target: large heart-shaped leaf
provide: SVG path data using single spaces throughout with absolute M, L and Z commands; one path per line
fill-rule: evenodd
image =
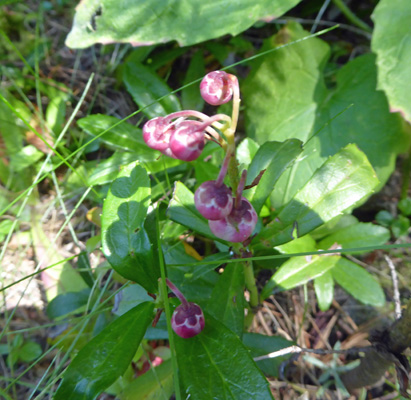
M 377 55 L 378 79 L 378 88 L 384 90 L 389 102 L 391 111 L 399 111 L 411 123 L 411 37 L 409 24 L 411 19 L 411 9 L 409 0 L 380 0 L 372 15 L 375 25 L 371 42 L 372 49 Z
M 149 238 L 143 225 L 147 214 L 151 191 L 149 178 L 145 169 L 135 162 L 124 167 L 120 172 L 117 178 L 112 184 L 103 205 L 102 222 L 102 246 L 104 254 L 111 265 L 120 275 L 138 283 L 150 292 L 157 292 L 158 288 L 157 280 L 160 275 L 152 253 L 152 248 Z
M 82 349 L 71 363 L 63 376 L 63 381 L 54 398 L 56 400 L 93 400 L 105 389 L 117 380 L 125 371 L 130 364 L 136 351 L 153 316 L 154 304 L 150 302 L 145 302 L 132 309 L 114 321 L 89 342 Z
M 337 216 L 371 193 L 378 183 L 375 173 L 365 155 L 354 145 L 350 144 L 329 159 L 315 173 L 305 186 L 281 210 L 275 219 L 266 226 L 255 240 L 255 244 L 259 241 L 263 246 L 272 247 L 288 242 L 293 238 L 293 232 L 296 228 L 297 236 L 302 236 L 324 223 Z
M 183 339 L 175 335 L 175 344 L 181 384 L 184 397 L 199 400 L 208 400 L 212 399 L 225 400 L 264 400 L 273 399 L 266 380 L 259 369 L 251 358 L 249 353 L 238 337 L 221 323 L 206 313 L 204 330 L 198 335 L 189 339 Z
M 148 2 L 137 2 L 133 0 L 124 0 L 120 3 L 115 0 L 86 0 L 79 3 L 77 7 L 72 29 L 66 41 L 67 46 L 74 48 L 84 48 L 96 43 L 128 42 L 136 46 L 167 42 L 175 40 L 182 46 L 190 45 L 228 34 L 235 35 L 247 29 L 257 21 L 261 19 L 276 19 L 297 4 L 301 0 L 265 0 L 257 2 L 253 0 L 240 0 L 235 2 L 214 0 L 205 1 L 199 0 L 152 0 Z
M 328 57 L 328 47 L 321 39 L 313 38 L 307 41 L 282 48 L 256 60 L 253 70 L 242 86 L 244 98 L 248 134 L 262 144 L 269 140 L 285 140 L 293 137 L 305 141 L 304 149 L 298 161 L 284 173 L 277 183 L 271 197 L 273 207 L 278 208 L 287 203 L 327 159 L 349 143 L 356 143 L 367 156 L 375 170 L 382 186 L 395 168 L 395 156 L 406 149 L 409 139 L 405 134 L 401 119 L 398 115 L 390 113 L 387 101 L 383 93 L 376 89 L 376 76 L 375 57 L 371 54 L 359 57 L 347 63 L 336 75 L 336 88 L 328 90 L 325 85 L 323 69 Z M 266 41 L 263 51 L 308 35 L 299 25 L 289 24 L 274 37 Z

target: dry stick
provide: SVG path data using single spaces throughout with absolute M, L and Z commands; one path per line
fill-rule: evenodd
M 393 286 L 393 291 L 394 291 L 393 295 L 395 308 L 395 317 L 397 320 L 400 319 L 402 314 L 401 309 L 400 298 L 398 281 L 398 277 L 395 266 L 393 262 L 389 257 L 388 255 L 384 255 L 384 257 L 390 269 Z

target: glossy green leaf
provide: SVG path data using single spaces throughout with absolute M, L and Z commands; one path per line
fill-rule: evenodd
M 266 355 L 272 352 L 278 351 L 284 348 L 294 345 L 294 343 L 279 336 L 268 336 L 255 333 L 244 333 L 243 340 L 244 345 L 250 349 L 252 358 L 260 356 Z M 267 375 L 273 377 L 278 377 L 281 364 L 283 362 L 290 358 L 291 354 L 288 355 L 257 361 L 257 364 L 262 371 Z
M 304 149 L 297 163 L 284 173 L 276 185 L 271 197 L 272 207 L 279 208 L 289 201 L 327 159 L 349 143 L 355 143 L 366 154 L 382 185 L 388 178 L 394 169 L 396 155 L 407 148 L 409 141 L 400 117 L 390 113 L 386 98 L 381 91 L 376 90 L 376 76 L 375 57 L 371 54 L 364 55 L 349 62 L 336 73 L 336 86 L 329 90 L 325 87 L 323 70 L 329 54 L 328 47 L 321 39 L 314 38 L 295 45 L 288 46 L 258 59 L 253 66 L 253 71 L 242 86 L 242 91 L 244 99 L 248 134 L 261 145 L 270 140 L 285 140 L 293 137 L 305 141 Z M 296 24 L 289 24 L 272 38 L 268 39 L 262 50 L 266 50 L 309 34 Z
M 124 314 L 141 303 L 149 301 L 153 301 L 153 298 L 148 295 L 146 290 L 141 286 L 137 284 L 131 284 L 126 287 L 119 292 L 116 296 L 116 304 L 118 301 L 118 306 L 113 312 L 115 315 L 120 316 Z
M 17 152 L 11 155 L 10 159 L 10 163 L 9 165 L 11 169 L 17 172 L 21 171 L 28 168 L 34 164 L 44 156 L 44 153 L 39 150 L 33 145 L 27 145 Z
M 119 395 L 119 400 L 168 400 L 174 392 L 173 377 L 173 372 L 171 360 L 167 360 L 155 368 L 151 368 L 128 385 L 124 389 Z
M 331 271 L 327 271 L 327 272 L 320 276 L 314 279 L 314 286 L 319 308 L 322 311 L 327 311 L 330 307 L 333 299 L 334 293 L 334 282 Z
M 241 338 L 244 328 L 244 309 L 245 305 L 244 296 L 244 265 L 241 263 L 232 263 L 227 265 L 214 288 L 206 311 L 222 323 Z
M 111 266 L 122 276 L 138 283 L 151 293 L 157 292 L 159 272 L 153 260 L 153 255 L 150 240 L 143 226 L 147 213 L 151 192 L 149 178 L 145 169 L 135 162 L 124 167 L 110 187 L 109 192 L 104 202 L 102 216 L 102 250 Z
M 130 163 L 136 160 L 137 157 L 135 153 L 123 152 L 115 152 L 112 156 L 105 160 L 100 160 L 96 166 L 89 169 L 88 184 L 93 186 L 98 185 L 102 185 L 110 182 L 114 180 L 117 176 L 122 166 Z
M 410 219 L 402 215 L 399 215 L 398 218 L 394 219 L 391 225 L 392 232 L 395 237 L 399 237 L 407 234 L 410 227 Z
M 199 400 L 208 400 L 212 399 L 225 400 L 267 400 L 272 398 L 268 384 L 264 376 L 251 358 L 249 353 L 238 337 L 221 323 L 209 315 L 205 313 L 205 329 L 198 335 L 189 339 L 183 339 L 175 335 L 175 344 L 183 397 Z
M 83 347 L 64 373 L 62 382 L 54 398 L 56 400 L 93 400 L 105 389 L 113 383 L 124 373 L 131 362 L 136 351 L 153 316 L 154 303 L 145 302 L 132 309 L 114 321 Z
M 101 141 L 108 145 L 109 148 L 116 150 L 129 151 L 135 153 L 141 161 L 152 161 L 159 157 L 160 153 L 148 147 L 144 141 L 142 135 L 142 130 L 126 122 L 124 122 L 112 128 L 111 127 L 121 121 L 117 118 L 102 114 L 93 114 L 81 119 L 77 121 L 79 127 L 92 136 L 96 136 L 107 130 L 108 130 L 105 134 L 99 137 Z
M 282 174 L 295 160 L 302 150 L 302 142 L 295 139 L 291 139 L 283 142 L 266 142 L 259 148 L 252 161 L 248 169 L 247 184 L 250 185 L 253 181 L 259 175 L 261 171 L 265 170 L 257 186 L 250 189 L 247 193 L 247 197 L 252 203 L 258 214 L 264 203 L 271 193 L 277 181 Z
M 334 279 L 338 284 L 355 298 L 362 303 L 374 306 L 383 306 L 385 303 L 385 295 L 380 285 L 371 274 L 362 267 L 344 258 L 340 258 L 338 262 L 331 272 Z
M 47 315 L 50 319 L 54 319 L 74 312 L 87 304 L 89 300 L 91 289 L 87 288 L 77 292 L 70 292 L 63 294 L 59 295 L 49 302 L 47 309 Z
M 402 214 L 403 214 L 406 216 L 411 216 L 411 197 L 408 197 L 403 199 L 398 202 L 398 207 Z
M 391 225 L 395 218 L 394 217 L 391 213 L 385 210 L 382 210 L 378 212 L 375 217 L 376 221 L 381 225 L 388 227 Z
M 351 248 L 371 246 L 378 246 L 386 243 L 390 238 L 390 234 L 389 230 L 381 226 L 370 223 L 357 223 L 359 224 L 352 225 L 342 229 L 326 237 L 326 238 L 319 242 L 318 248 L 326 250 L 327 249 L 334 245 L 338 245 L 342 248 Z
M 378 79 L 378 89 L 383 90 L 386 94 L 390 105 L 391 111 L 399 111 L 403 115 L 405 119 L 411 122 L 411 73 L 410 69 L 411 59 L 411 49 L 410 28 L 409 23 L 411 19 L 411 10 L 409 0 L 380 0 L 373 13 L 372 18 L 375 24 L 371 43 L 372 49 L 377 55 Z
M 148 67 L 140 63 L 129 62 L 124 66 L 123 75 L 123 79 L 127 89 L 132 96 L 137 105 L 142 109 L 142 112 L 150 118 L 165 116 L 173 112 L 179 111 L 181 108 L 178 99 L 175 95 L 171 95 L 171 90 L 165 82 L 152 70 Z M 160 99 L 163 95 L 168 97 Z
M 126 0 L 119 4 L 116 0 L 105 0 L 101 1 L 87 0 L 77 6 L 72 29 L 66 41 L 67 46 L 74 48 L 85 48 L 96 43 L 129 42 L 135 46 L 169 42 L 176 40 L 180 46 L 190 45 L 229 34 L 234 36 L 250 27 L 258 20 L 277 18 L 297 4 L 300 0 L 279 0 L 274 2 L 266 0 L 258 2 L 247 0 L 222 3 L 216 0 L 211 0 L 206 2 L 199 0 L 178 0 L 171 3 L 164 0 L 153 0 L 149 3 L 136 2 L 132 0 Z
M 189 86 L 181 91 L 181 98 L 183 109 L 191 110 L 195 110 L 202 111 L 204 105 L 204 101 L 200 93 L 199 88 L 199 83 Z M 198 49 L 194 54 L 191 59 L 184 81 L 184 85 L 190 84 L 192 82 L 203 77 L 206 73 L 205 68 L 203 51 Z
M 316 250 L 316 243 L 314 239 L 309 235 L 304 236 L 299 238 L 294 239 L 291 241 L 282 245 L 274 247 L 274 248 L 282 254 L 289 254 L 301 252 L 310 252 Z
M 247 169 L 248 167 L 251 163 L 257 152 L 260 147 L 260 145 L 250 138 L 245 138 L 245 139 L 241 141 L 237 147 L 236 154 L 237 161 L 238 161 L 240 165 Z
M 175 185 L 173 195 L 168 207 L 167 214 L 172 220 L 185 226 L 202 235 L 219 241 L 211 232 L 207 222 L 195 208 L 194 199 L 194 194 L 181 182 L 176 182 Z
M 334 267 L 340 258 L 339 256 L 306 256 L 304 257 L 293 257 L 286 261 L 269 280 L 261 292 L 261 298 L 264 299 L 272 294 L 273 290 L 276 292 L 284 290 L 288 290 L 300 285 L 304 284 L 313 279 L 322 275 Z
M 320 239 L 349 226 L 357 224 L 359 222 L 357 218 L 350 214 L 342 214 L 332 219 L 325 224 L 320 226 L 309 234 L 316 240 Z
M 285 243 L 291 240 L 294 229 L 297 228 L 297 236 L 302 236 L 342 213 L 373 192 L 378 183 L 375 173 L 365 155 L 354 145 L 350 144 L 329 159 L 317 170 L 309 181 L 295 196 L 289 203 L 284 206 L 274 220 L 265 227 L 255 241 L 259 240 L 265 247 L 271 247 Z

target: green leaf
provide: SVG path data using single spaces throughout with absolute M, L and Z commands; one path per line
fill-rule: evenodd
M 394 216 L 389 212 L 385 210 L 382 210 L 378 212 L 375 218 L 378 223 L 386 227 L 389 227 L 392 223 L 394 220 Z
M 255 241 L 259 240 L 264 246 L 271 247 L 290 241 L 296 225 L 298 236 L 302 236 L 354 206 L 358 202 L 373 192 L 379 182 L 366 156 L 354 145 L 350 144 L 329 159 L 318 169 L 307 183 L 295 196 L 290 202 L 283 207 L 275 219 L 265 227 Z
M 153 161 L 159 157 L 160 153 L 148 147 L 144 141 L 142 135 L 142 130 L 126 122 L 123 122 L 117 126 L 110 128 L 121 121 L 119 119 L 111 116 L 100 114 L 93 114 L 95 115 L 90 115 L 77 121 L 78 125 L 82 129 L 88 134 L 92 136 L 97 136 L 104 131 L 108 130 L 105 134 L 99 137 L 101 141 L 108 145 L 108 147 L 114 150 L 130 151 L 136 155 L 140 161 Z
M 331 271 L 327 271 L 327 272 L 320 276 L 314 279 L 314 285 L 316 296 L 318 301 L 318 305 L 321 311 L 327 311 L 330 307 L 333 299 L 334 293 L 334 282 Z
M 204 105 L 204 101 L 200 93 L 199 88 L 199 84 L 192 84 L 186 88 L 181 91 L 181 96 L 183 109 L 194 110 L 202 111 Z M 184 81 L 184 85 L 190 84 L 192 82 L 203 77 L 206 73 L 204 63 L 204 58 L 202 50 L 197 50 L 194 54 L 191 59 Z
M 410 220 L 406 217 L 402 215 L 399 215 L 397 219 L 393 220 L 391 227 L 393 234 L 395 237 L 399 237 L 407 234 L 410 227 Z
M 29 342 L 25 342 L 18 352 L 18 359 L 24 362 L 31 362 L 41 356 L 43 352 L 41 347 L 38 343 L 31 341 L 27 341 Z
M 322 275 L 335 266 L 340 257 L 338 256 L 325 256 L 320 256 L 293 257 L 286 261 L 269 280 L 261 292 L 261 298 L 264 299 L 271 295 L 274 289 L 276 292 L 284 290 L 288 290 L 300 285 L 304 284 L 313 279 Z
M 386 243 L 390 238 L 390 234 L 389 230 L 381 226 L 370 223 L 357 223 L 359 224 L 352 225 L 342 229 L 326 237 L 326 238 L 319 242 L 318 248 L 325 250 L 336 244 L 343 248 L 351 248 L 371 246 L 378 246 Z M 362 252 L 356 253 L 361 254 Z
M 253 66 L 253 70 L 242 87 L 246 113 L 247 133 L 261 145 L 270 140 L 283 140 L 294 138 L 304 141 L 304 149 L 299 159 L 278 181 L 271 196 L 272 206 L 278 208 L 287 203 L 327 159 L 349 143 L 355 143 L 365 153 L 376 172 L 382 186 L 395 168 L 396 155 L 408 147 L 409 140 L 400 117 L 390 112 L 385 95 L 376 89 L 376 76 L 375 57 L 371 54 L 364 55 L 349 62 L 336 73 L 336 86 L 329 90 L 325 86 L 324 68 L 329 54 L 328 47 L 322 40 L 314 38 L 298 44 L 285 47 L 258 59 Z M 272 38 L 268 39 L 262 50 L 270 49 L 309 34 L 296 24 L 289 24 Z
M 181 182 L 175 182 L 174 192 L 167 211 L 167 215 L 174 221 L 183 225 L 204 236 L 220 241 L 222 241 L 215 237 L 211 232 L 207 222 L 195 208 L 194 199 L 194 194 Z
M 16 172 L 24 170 L 34 164 L 44 156 L 44 153 L 40 151 L 32 145 L 27 145 L 17 152 L 10 156 L 10 162 L 9 167 Z
M 148 295 L 146 290 L 141 286 L 137 284 L 129 285 L 120 291 L 116 296 L 116 300 L 119 299 L 119 304 L 117 309 L 113 311 L 118 317 L 124 314 L 141 303 L 149 301 L 153 301 L 153 298 Z
M 244 330 L 244 309 L 245 305 L 244 296 L 244 265 L 241 263 L 231 263 L 226 266 L 215 287 L 209 301 L 209 305 L 207 308 L 207 312 L 222 323 L 241 338 Z
M 259 148 L 252 161 L 248 169 L 247 184 L 250 185 L 260 172 L 265 170 L 258 185 L 247 192 L 247 197 L 252 203 L 258 214 L 264 203 L 271 193 L 275 184 L 284 171 L 288 168 L 302 151 L 302 142 L 295 139 L 291 139 L 283 142 L 266 142 Z
M 47 308 L 47 315 L 50 319 L 54 319 L 74 312 L 87 304 L 91 291 L 88 287 L 78 292 L 70 292 L 56 296 L 48 305 Z
M 130 163 L 136 160 L 136 154 L 132 153 L 116 152 L 112 156 L 105 160 L 101 160 L 94 168 L 89 168 L 88 184 L 92 186 L 98 185 L 102 185 L 112 181 L 116 178 L 122 166 Z
M 300 0 L 281 0 L 274 2 L 267 0 L 257 2 L 250 0 L 222 3 L 216 0 L 211 0 L 206 2 L 199 0 L 180 0 L 170 3 L 164 0 L 154 0 L 149 3 L 137 3 L 132 0 L 125 0 L 120 4 L 113 0 L 96 1 L 92 0 L 86 0 L 77 6 L 72 29 L 66 40 L 67 46 L 74 48 L 84 48 L 97 43 L 128 42 L 136 46 L 167 42 L 176 40 L 180 46 L 190 45 L 229 34 L 234 36 L 245 30 L 261 19 L 267 18 L 272 19 L 280 16 L 297 4 Z
M 274 248 L 282 254 L 289 254 L 301 252 L 310 252 L 316 250 L 316 243 L 314 239 L 309 235 L 304 236 L 299 238 L 294 239 L 287 243 Z
M 179 111 L 181 108 L 178 99 L 175 95 L 171 95 L 171 90 L 163 80 L 154 72 L 149 68 L 139 63 L 133 63 L 129 62 L 124 66 L 123 79 L 127 89 L 132 96 L 137 105 L 142 109 L 142 112 L 150 118 L 165 116 L 173 112 Z M 162 96 L 168 96 L 164 98 L 160 100 Z
M 411 200 L 410 196 L 399 201 L 398 206 L 398 207 L 402 214 L 403 214 L 406 216 L 411 216 Z
M 128 385 L 124 389 L 119 395 L 120 400 L 166 400 L 170 398 L 174 391 L 173 378 L 173 372 L 171 360 L 167 360 L 155 368 L 151 368 Z
M 408 0 L 380 0 L 373 13 L 372 18 L 375 24 L 371 45 L 372 49 L 377 55 L 378 79 L 378 89 L 383 90 L 386 94 L 390 105 L 391 111 L 399 111 L 408 122 L 411 122 L 411 72 L 409 67 L 411 63 L 411 45 L 409 25 L 411 18 L 411 8 Z
M 102 219 L 102 250 L 111 266 L 122 276 L 138 283 L 148 291 L 154 293 L 159 289 L 157 280 L 160 274 L 153 260 L 153 255 L 150 241 L 143 226 L 147 213 L 151 192 L 149 178 L 145 169 L 135 162 L 124 167 L 120 172 L 117 179 L 113 182 L 103 206 Z
M 184 339 L 175 335 L 175 343 L 181 384 L 185 398 L 189 397 L 198 400 L 208 400 L 212 399 L 225 400 L 262 400 L 273 399 L 267 381 L 251 358 L 248 351 L 237 336 L 217 320 L 206 313 L 205 318 L 205 329 L 198 335 L 189 339 Z
M 294 345 L 294 343 L 279 336 L 268 336 L 255 333 L 244 333 L 243 342 L 246 347 L 250 349 L 251 355 L 253 358 L 271 353 L 272 352 L 278 351 L 290 346 Z M 291 357 L 291 353 L 287 355 L 258 361 L 257 364 L 264 374 L 273 377 L 279 377 L 279 370 L 282 363 Z
M 260 147 L 260 145 L 253 140 L 249 138 L 245 138 L 245 139 L 241 141 L 239 145 L 237 146 L 236 155 L 237 160 L 243 168 L 248 168 Z
M 131 362 L 136 351 L 153 316 L 154 304 L 146 302 L 139 305 L 117 319 L 85 345 L 71 363 L 64 374 L 62 383 L 55 396 L 55 400 L 93 400 L 105 389 L 113 383 L 124 373 Z
M 362 303 L 378 307 L 385 305 L 385 296 L 380 284 L 376 281 L 374 277 L 363 268 L 352 262 L 344 258 L 340 258 L 338 262 L 331 272 L 334 279 L 338 284 L 355 298 Z

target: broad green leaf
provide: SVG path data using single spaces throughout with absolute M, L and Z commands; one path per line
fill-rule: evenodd
M 118 316 L 123 315 L 131 309 L 144 302 L 153 301 L 153 298 L 148 295 L 146 290 L 141 286 L 137 284 L 131 284 L 126 287 L 119 292 L 116 296 L 116 301 L 120 302 L 115 310 L 111 311 Z
M 143 226 L 147 213 L 151 192 L 149 178 L 145 169 L 135 162 L 124 167 L 120 172 L 117 179 L 113 182 L 103 206 L 102 219 L 102 250 L 111 266 L 122 276 L 138 283 L 148 291 L 153 293 L 157 292 L 159 272 L 153 260 L 153 255 L 150 241 L 146 231 Z
M 384 227 L 389 227 L 395 219 L 393 215 L 388 211 L 384 210 L 382 210 L 378 212 L 375 217 L 376 221 L 381 225 L 386 226 Z
M 390 106 L 391 112 L 399 111 L 408 122 L 411 122 L 411 73 L 410 69 L 411 59 L 411 39 L 410 30 L 411 10 L 409 0 L 380 0 L 373 13 L 372 18 L 375 24 L 371 45 L 372 49 L 377 55 L 378 81 L 378 89 L 382 90 L 386 93 Z
M 110 182 L 114 180 L 117 176 L 122 166 L 131 163 L 132 161 L 136 161 L 137 157 L 135 153 L 121 152 L 117 152 L 107 159 L 99 161 L 97 165 L 89 170 L 88 180 L 88 184 L 93 186 L 98 185 L 102 185 Z
M 241 338 L 244 330 L 244 308 L 245 304 L 244 299 L 244 265 L 241 263 L 230 263 L 225 268 L 223 273 L 215 286 L 209 301 L 207 312 L 222 323 Z
M 62 131 L 64 125 L 66 114 L 66 104 L 68 99 L 68 95 L 67 94 L 63 95 L 59 95 L 51 98 L 46 111 L 46 118 L 47 124 L 54 134 L 57 135 Z
M 343 214 L 336 217 L 329 221 L 325 224 L 319 227 L 312 232 L 311 231 L 311 236 L 316 240 L 318 240 L 333 233 L 349 226 L 357 224 L 359 222 L 357 218 L 350 214 Z
M 296 226 L 298 236 L 302 236 L 354 206 L 358 202 L 373 192 L 378 183 L 375 173 L 365 155 L 354 145 L 350 144 L 326 161 L 315 173 L 303 188 L 281 210 L 274 220 L 265 227 L 255 241 L 259 240 L 265 247 L 271 247 L 285 243 L 291 240 L 294 229 Z
M 406 216 L 411 216 L 411 197 L 408 197 L 403 199 L 398 202 L 398 207 L 402 214 L 403 214 Z
M 211 232 L 207 222 L 196 209 L 194 202 L 194 194 L 181 182 L 176 182 L 175 185 L 173 195 L 168 207 L 167 214 L 172 220 L 183 225 L 204 236 L 221 241 L 221 240 L 215 237 Z
M 331 271 L 327 271 L 327 272 L 320 276 L 314 279 L 314 285 L 316 296 L 318 301 L 318 305 L 321 311 L 327 311 L 330 307 L 333 299 L 334 293 L 334 282 Z
M 154 304 L 149 302 L 145 302 L 132 309 L 114 321 L 83 347 L 64 373 L 62 382 L 54 398 L 56 400 L 93 400 L 105 389 L 113 383 L 124 373 L 131 362 L 136 351 L 153 316 Z
M 313 279 L 322 275 L 334 267 L 340 258 L 339 256 L 325 256 L 309 256 L 293 257 L 286 261 L 269 280 L 261 292 L 261 298 L 264 299 L 271 295 L 273 291 L 278 292 L 284 290 L 288 290 L 300 285 L 304 284 Z
M 410 227 L 410 219 L 402 215 L 400 215 L 395 219 L 394 219 L 391 225 L 392 232 L 395 237 L 399 237 L 407 234 Z
M 316 243 L 314 239 L 309 235 L 304 236 L 299 238 L 296 238 L 289 242 L 276 247 L 274 248 L 282 254 L 289 254 L 303 252 L 310 252 L 316 250 Z
M 325 250 L 336 244 L 344 248 L 351 248 L 371 246 L 378 246 L 386 243 L 390 238 L 390 234 L 389 230 L 381 226 L 370 223 L 357 223 L 359 224 L 352 225 L 342 229 L 326 237 L 326 238 L 319 242 L 318 248 Z
M 150 118 L 165 116 L 173 112 L 179 111 L 181 108 L 178 99 L 175 95 L 171 95 L 171 90 L 163 80 L 150 68 L 139 63 L 128 62 L 124 68 L 123 75 L 123 79 L 127 89 L 132 96 L 137 105 L 142 109 L 142 112 Z M 163 95 L 168 97 L 160 99 Z
M 180 46 L 187 46 L 229 34 L 234 36 L 245 30 L 261 19 L 276 19 L 297 4 L 300 0 L 279 0 L 274 2 L 266 0 L 258 2 L 250 0 L 243 0 L 235 2 L 222 2 L 215 0 L 205 2 L 200 0 L 177 0 L 171 3 L 164 0 L 153 0 L 148 3 L 125 0 L 121 4 L 114 0 L 86 0 L 77 6 L 72 29 L 66 40 L 67 46 L 74 48 L 84 48 L 97 43 L 107 44 L 115 42 L 130 43 L 135 46 L 147 45 L 172 41 L 177 41 Z
M 370 305 L 379 307 L 385 305 L 385 295 L 380 285 L 371 274 L 362 267 L 344 258 L 340 258 L 338 262 L 331 272 L 334 279 L 338 284 L 360 302 Z
M 44 153 L 38 150 L 35 146 L 31 145 L 27 145 L 17 152 L 11 155 L 10 159 L 10 163 L 9 165 L 11 169 L 17 172 L 24 170 L 34 164 L 44 156 Z
M 18 350 L 18 359 L 24 362 L 31 362 L 42 355 L 43 352 L 41 347 L 38 343 L 31 341 L 29 341 L 24 343 L 22 347 Z
M 237 160 L 243 168 L 248 168 L 260 147 L 260 145 L 250 138 L 245 138 L 245 139 L 241 141 L 239 145 L 237 146 L 236 155 Z
M 243 342 L 246 347 L 250 349 L 253 358 L 271 353 L 285 348 L 294 345 L 294 343 L 279 336 L 268 336 L 255 333 L 244 333 Z M 257 364 L 264 374 L 273 377 L 278 377 L 281 364 L 283 362 L 290 358 L 291 354 L 284 356 L 268 359 L 257 361 Z
M 189 301 L 197 303 L 202 306 L 208 303 L 214 287 L 218 281 L 218 275 L 214 270 L 219 264 L 183 266 L 179 266 L 179 264 L 196 263 L 198 260 L 186 253 L 183 244 L 163 247 L 164 258 L 167 265 L 167 271 L 169 279 L 176 284 Z M 225 258 L 215 255 L 204 258 L 204 261 Z M 177 266 L 171 266 L 168 264 L 177 264 Z M 222 255 L 228 257 L 225 253 Z
M 242 86 L 243 100 L 245 104 L 247 133 L 261 145 L 270 140 L 283 141 L 294 137 L 304 142 L 310 137 L 315 120 L 315 113 L 318 106 L 318 97 L 324 93 L 325 86 L 321 79 L 321 71 L 329 56 L 329 46 L 320 39 L 312 38 L 312 39 L 283 48 L 266 55 L 252 62 L 253 68 Z M 298 23 L 289 23 L 276 35 L 266 40 L 260 52 L 275 48 L 310 35 Z
M 183 339 L 175 335 L 175 345 L 183 396 L 198 400 L 208 400 L 212 399 L 225 400 L 267 400 L 272 398 L 268 384 L 261 372 L 251 358 L 249 353 L 238 337 L 221 323 L 205 313 L 205 328 L 200 334 L 189 339 Z
M 350 143 L 355 143 L 366 154 L 382 185 L 388 178 L 394 169 L 396 155 L 407 148 L 409 141 L 400 116 L 390 113 L 386 98 L 381 91 L 376 90 L 376 76 L 375 57 L 371 54 L 364 55 L 349 62 L 336 73 L 336 86 L 329 90 L 325 87 L 323 70 L 328 57 L 328 46 L 320 39 L 314 38 L 295 45 L 291 45 L 269 54 L 257 60 L 249 77 L 242 88 L 244 99 L 248 134 L 261 145 L 270 140 L 285 140 L 293 137 L 305 141 L 304 150 L 298 160 L 278 181 L 271 196 L 272 206 L 278 208 L 286 204 L 328 158 Z M 289 24 L 275 36 L 267 41 L 263 50 L 274 48 L 279 44 L 289 43 L 294 39 L 309 34 L 295 24 Z
M 119 395 L 119 400 L 168 400 L 174 392 L 173 377 L 173 372 L 171 360 L 167 360 L 155 368 L 151 368 L 128 385 L 124 389 Z
M 265 170 L 258 185 L 250 189 L 247 193 L 247 197 L 252 203 L 258 214 L 264 203 L 271 193 L 277 181 L 282 174 L 293 162 L 302 150 L 302 142 L 295 139 L 291 139 L 283 142 L 266 142 L 259 148 L 252 161 L 248 169 L 247 182 L 249 186 L 261 171 Z
M 204 106 L 204 101 L 200 93 L 199 88 L 199 84 L 197 83 L 189 86 L 181 91 L 181 98 L 183 109 L 196 110 L 201 111 Z M 199 50 L 194 53 L 191 59 L 184 81 L 184 85 L 190 84 L 192 82 L 203 77 L 206 73 L 205 71 L 203 51 Z
M 116 150 L 129 151 L 133 153 L 138 157 L 140 161 L 154 161 L 160 154 L 160 153 L 148 147 L 144 141 L 142 135 L 142 130 L 126 122 L 123 122 L 117 126 L 110 128 L 121 121 L 117 118 L 102 114 L 93 114 L 95 115 L 90 115 L 77 121 L 79 127 L 92 136 L 97 136 L 103 132 L 108 130 L 105 134 L 99 137 L 99 140 L 107 144 L 109 148 Z
M 74 312 L 87 304 L 91 291 L 88 287 L 78 292 L 70 292 L 56 296 L 48 305 L 47 308 L 47 315 L 50 319 L 54 319 Z

